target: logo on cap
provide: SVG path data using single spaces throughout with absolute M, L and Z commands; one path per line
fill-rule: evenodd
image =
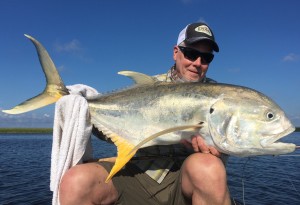
M 212 34 L 209 28 L 205 25 L 202 25 L 197 27 L 196 26 L 195 31 L 198 32 L 204 33 L 210 36 L 212 36 Z

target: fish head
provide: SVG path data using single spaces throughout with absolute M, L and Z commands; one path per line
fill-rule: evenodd
M 210 134 L 217 149 L 222 152 L 231 155 L 243 157 L 247 156 L 264 155 L 276 155 L 289 153 L 294 151 L 296 147 L 293 143 L 286 143 L 278 142 L 276 141 L 293 132 L 295 128 L 280 107 L 273 102 L 272 100 L 260 93 L 257 93 L 251 90 L 251 94 L 239 93 L 241 95 L 225 96 L 220 97 L 210 108 L 207 121 Z

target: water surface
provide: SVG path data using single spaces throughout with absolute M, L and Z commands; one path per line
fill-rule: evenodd
M 50 177 L 50 163 L 52 140 L 52 136 L 48 134 L 43 135 L 37 134 L 16 135 L 14 134 L 0 134 L 0 205 L 18 205 L 51 204 L 52 194 L 49 189 Z M 230 191 L 232 196 L 240 201 L 250 205 L 262 204 L 263 205 L 296 205 L 300 204 L 300 151 L 296 151 L 293 155 L 298 153 L 298 156 L 276 156 L 278 157 L 269 156 L 246 158 L 242 158 L 230 157 L 227 166 L 228 182 Z M 110 156 L 110 153 L 115 153 L 116 149 L 113 145 L 109 145 L 93 137 L 93 142 L 95 157 L 101 158 Z M 300 145 L 300 133 L 293 133 L 284 140 Z

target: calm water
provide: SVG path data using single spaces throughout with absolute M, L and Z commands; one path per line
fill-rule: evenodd
M 31 204 L 51 204 L 52 194 L 49 190 L 49 178 L 50 160 L 52 140 L 51 135 L 0 135 L 0 205 Z M 240 201 L 250 205 L 258 204 L 267 205 L 275 204 L 282 205 L 300 205 L 300 156 L 279 156 L 275 157 L 269 156 L 264 157 L 244 158 L 230 157 L 227 166 L 228 174 L 228 181 L 231 195 Z M 99 140 L 93 138 L 93 143 L 98 149 L 94 151 L 96 157 L 109 156 L 109 153 L 115 153 L 115 147 L 103 143 Z M 300 145 L 300 133 L 294 133 L 285 139 L 285 141 L 293 142 Z M 300 151 L 291 154 L 296 154 L 300 155 Z

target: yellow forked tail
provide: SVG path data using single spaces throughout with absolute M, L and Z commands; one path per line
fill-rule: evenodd
M 56 102 L 59 98 L 65 95 L 68 95 L 69 93 L 62 80 L 53 62 L 45 48 L 40 44 L 37 40 L 30 36 L 25 34 L 26 37 L 30 39 L 35 46 L 38 54 L 39 60 L 46 78 L 47 83 L 46 87 L 43 92 L 35 97 L 31 98 L 9 110 L 3 110 L 3 112 L 10 114 L 18 114 L 26 112 L 40 108 Z

